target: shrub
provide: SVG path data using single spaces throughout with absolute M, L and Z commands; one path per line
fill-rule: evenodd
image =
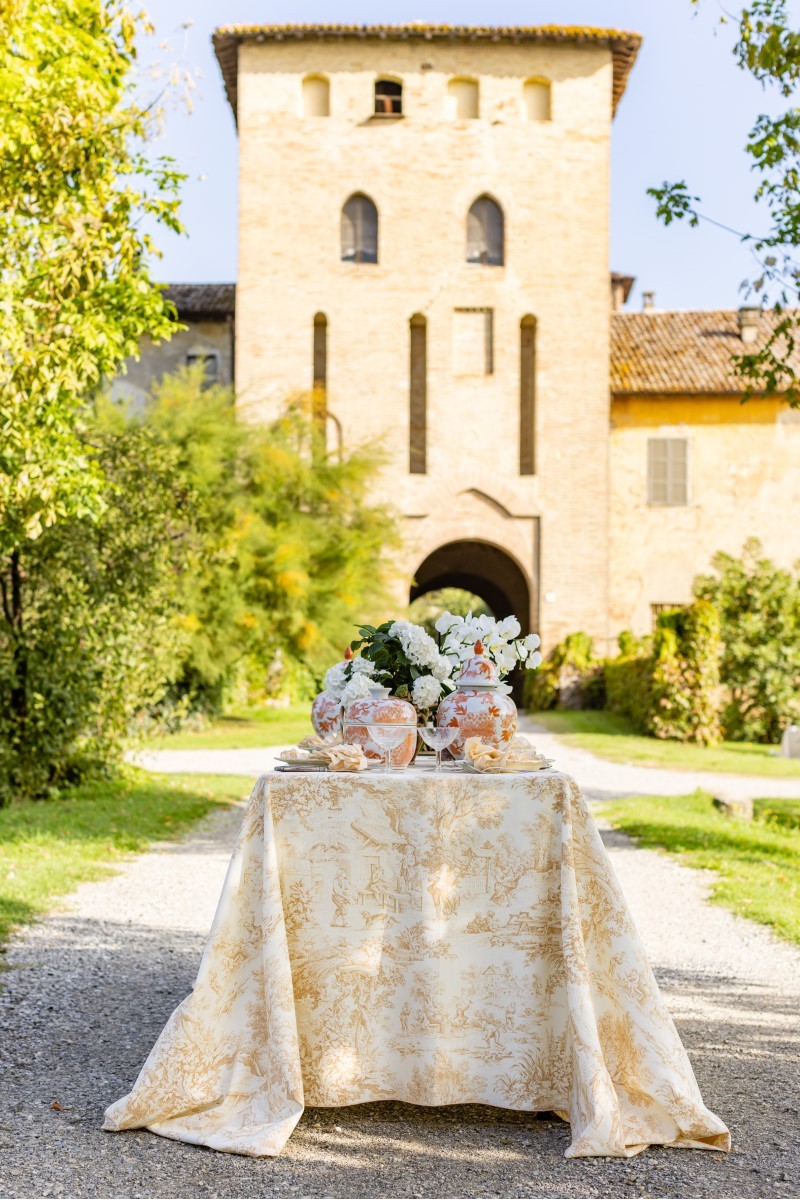
M 653 665 L 651 656 L 621 654 L 618 658 L 606 660 L 605 671 L 606 708 L 610 711 L 627 718 L 638 732 L 649 733 L 652 702 L 652 683 Z
M 709 745 L 718 743 L 722 736 L 720 719 L 721 703 L 720 670 L 721 644 L 719 615 L 712 604 L 704 600 L 697 600 L 686 608 L 673 610 L 660 614 L 654 638 L 649 723 L 650 731 L 657 737 Z
M 565 668 L 572 676 L 572 680 L 580 687 L 584 687 L 597 699 L 602 693 L 602 684 L 596 679 L 597 667 L 595 662 L 593 641 L 586 632 L 578 631 L 569 635 L 554 647 L 549 656 L 535 672 L 526 672 L 523 689 L 523 705 L 531 711 L 546 711 L 559 705 Z
M 734 740 L 778 741 L 782 731 L 790 722 L 800 720 L 800 580 L 797 567 L 792 571 L 779 568 L 762 554 L 760 542 L 751 539 L 745 546 L 740 559 L 720 552 L 713 560 L 713 574 L 697 577 L 694 590 L 698 597 L 711 603 L 719 614 L 722 642 L 721 678 L 727 693 L 722 718 L 727 736 Z
M 105 511 L 100 520 L 72 517 L 55 524 L 0 564 L 0 593 L 4 599 L 0 621 L 0 804 L 15 796 L 41 796 L 90 773 L 107 769 L 117 758 L 129 723 L 138 709 L 159 701 L 180 663 L 184 639 L 173 618 L 180 575 L 186 564 L 189 496 L 175 474 L 173 457 L 144 429 L 132 428 L 119 435 L 92 431 L 93 457 L 105 481 Z

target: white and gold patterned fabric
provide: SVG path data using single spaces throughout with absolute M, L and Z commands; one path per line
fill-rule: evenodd
M 167 1137 L 248 1155 L 278 1155 L 307 1106 L 336 1106 L 389 1099 L 431 1105 L 476 1102 L 525 1111 L 556 1111 L 572 1124 L 572 1141 L 566 1156 L 630 1156 L 652 1143 L 727 1150 L 730 1138 L 724 1124 L 705 1107 L 684 1049 L 658 989 L 594 823 L 574 782 L 565 775 L 483 776 L 413 770 L 400 774 L 269 774 L 253 790 L 193 993 L 174 1012 L 129 1094 L 106 1110 L 105 1130 L 145 1127 Z

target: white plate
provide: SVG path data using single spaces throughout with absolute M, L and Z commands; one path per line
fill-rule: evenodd
M 328 764 L 327 759 L 313 755 L 305 756 L 301 758 L 291 757 L 284 755 L 276 755 L 276 760 L 294 767 L 326 767 Z
M 462 761 L 460 765 L 463 770 L 468 773 L 473 773 L 481 775 L 504 774 L 513 774 L 536 773 L 540 771 L 550 769 L 553 765 L 554 760 L 549 760 L 537 765 L 508 765 L 491 770 L 479 770 L 466 761 Z

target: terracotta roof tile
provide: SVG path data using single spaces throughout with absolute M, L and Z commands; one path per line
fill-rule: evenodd
M 539 26 L 451 26 L 419 22 L 403 25 L 285 24 L 268 24 L 260 25 L 238 24 L 219 27 L 211 37 L 222 72 L 227 96 L 236 117 L 237 102 L 238 46 L 245 41 L 276 41 L 338 39 L 346 38 L 403 41 L 415 39 L 431 42 L 469 41 L 474 42 L 553 42 L 606 45 L 611 48 L 613 63 L 613 106 L 614 112 L 624 92 L 628 76 L 634 63 L 643 38 L 638 33 L 590 26 L 543 25 Z
M 758 318 L 759 332 L 755 342 L 747 345 L 740 339 L 738 310 L 664 311 L 655 310 L 637 313 L 612 313 L 610 387 L 612 394 L 667 393 L 717 393 L 740 394 L 744 389 L 732 372 L 732 358 L 765 341 L 776 318 L 773 314 L 763 312 Z M 799 354 L 796 369 L 800 369 Z
M 235 284 L 194 284 L 171 284 L 165 287 L 165 295 L 176 307 L 180 317 L 208 318 L 233 316 L 235 309 Z

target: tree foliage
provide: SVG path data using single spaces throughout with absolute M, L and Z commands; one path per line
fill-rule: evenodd
M 747 395 L 755 392 L 782 393 L 793 406 L 800 406 L 800 380 L 797 363 L 800 358 L 800 314 L 797 309 L 800 264 L 796 249 L 800 241 L 800 109 L 790 104 L 779 115 L 759 114 L 744 145 L 757 180 L 754 196 L 768 217 L 766 232 L 757 236 L 746 231 L 739 236 L 751 247 L 757 264 L 755 273 L 742 287 L 762 305 L 774 308 L 775 317 L 767 340 L 734 357 L 733 367 Z M 792 28 L 788 0 L 753 0 L 737 12 L 738 38 L 732 50 L 739 67 L 767 88 L 789 101 L 800 79 L 800 32 Z M 687 220 L 694 226 L 711 218 L 700 209 L 700 198 L 691 193 L 685 180 L 647 189 L 657 202 L 657 216 L 668 225 L 675 220 Z
M 172 313 L 146 269 L 155 249 L 143 224 L 144 219 L 178 230 L 176 189 L 180 178 L 167 160 L 150 161 L 143 152 L 152 117 L 132 96 L 131 71 L 136 55 L 135 38 L 142 25 L 120 0 L 5 0 L 0 9 L 0 345 L 0 554 L 6 558 L 60 519 L 98 514 L 103 502 L 99 460 L 86 449 L 80 432 L 86 398 L 103 378 L 114 376 L 123 360 L 136 352 L 141 336 L 169 337 Z
M 695 580 L 695 594 L 712 604 L 719 613 L 723 645 L 721 675 L 728 694 L 722 717 L 727 737 L 735 740 L 778 741 L 783 730 L 790 722 L 800 720 L 800 573 L 779 568 L 764 556 L 759 541 L 751 540 L 746 544 L 741 558 L 720 552 L 713 560 L 713 573 Z
M 313 693 L 320 674 L 340 655 L 360 620 L 380 609 L 393 549 L 398 545 L 395 518 L 368 496 L 381 457 L 375 449 L 355 448 L 339 455 L 327 454 L 305 401 L 297 400 L 269 425 L 254 425 L 237 418 L 230 388 L 203 389 L 202 366 L 163 378 L 144 415 L 137 418 L 175 459 L 178 476 L 193 497 L 192 567 L 181 580 L 180 623 L 189 637 L 178 689 L 196 705 L 215 709 L 237 677 L 243 677 L 254 699 L 276 689 Z M 122 419 L 107 408 L 106 419 Z
M 98 520 L 84 514 L 62 518 L 16 551 L 16 574 L 7 559 L 0 573 L 0 799 L 44 795 L 87 774 L 113 766 L 136 713 L 158 701 L 179 670 L 187 640 L 176 619 L 180 580 L 187 567 L 193 499 L 176 469 L 176 456 L 143 426 L 111 433 L 93 428 L 87 450 L 92 466 L 106 481 L 104 511 Z M 20 658 L 27 664 L 23 681 L 17 675 Z M 15 579 L 19 590 L 12 606 Z

